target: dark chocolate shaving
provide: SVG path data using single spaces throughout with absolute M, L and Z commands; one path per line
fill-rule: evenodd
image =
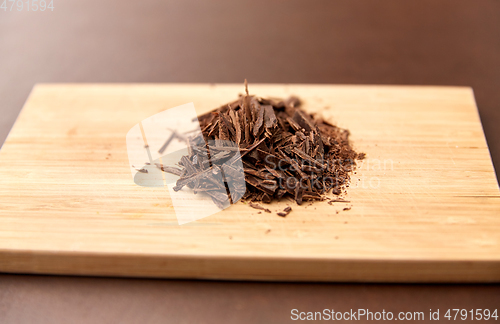
M 255 209 L 263 210 L 264 211 L 268 213 L 272 213 L 271 212 L 270 210 L 259 205 L 258 204 L 250 203 L 249 206 Z
M 324 194 L 331 193 L 338 195 L 345 191 L 350 179 L 350 173 L 355 167 L 355 160 L 365 158 L 365 153 L 355 153 L 349 142 L 349 132 L 304 111 L 298 98 L 292 97 L 284 100 L 273 98 L 260 98 L 249 94 L 247 83 L 245 79 L 245 93 L 235 101 L 199 116 L 201 133 L 189 139 L 189 156 L 184 156 L 178 164 L 182 169 L 160 166 L 161 170 L 181 176 L 173 189 L 178 190 L 185 186 L 195 188 L 195 192 L 204 192 L 210 195 L 215 203 L 220 206 L 229 201 L 234 202 L 241 198 L 251 201 L 251 207 L 271 212 L 253 202 L 269 203 L 288 196 L 300 205 L 303 201 L 324 200 Z M 245 184 L 242 188 L 228 188 L 243 171 Z M 243 166 L 241 171 L 233 167 L 240 159 Z M 240 196 L 229 195 L 230 189 L 236 189 Z M 221 176 L 226 186 L 226 191 L 221 190 Z M 208 149 L 206 143 L 215 141 L 216 145 Z M 277 215 L 285 216 L 291 211 L 287 209 Z M 222 143 L 231 142 L 235 145 L 217 144 L 220 139 Z M 168 144 L 176 134 L 171 135 L 164 146 Z
M 158 153 L 163 154 L 163 153 L 169 145 L 171 142 L 176 136 L 176 132 L 172 132 L 172 134 L 170 136 L 162 146 L 159 150 Z
M 282 217 L 286 217 L 292 210 L 292 208 L 290 207 L 286 207 L 282 212 L 278 212 L 277 215 Z

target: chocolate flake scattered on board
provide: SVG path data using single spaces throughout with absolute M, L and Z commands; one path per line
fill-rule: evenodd
M 254 203 L 251 203 L 249 204 L 251 208 L 252 206 L 252 208 L 262 210 L 268 213 L 272 213 L 271 212 L 270 210 L 259 205 Z
M 277 215 L 282 217 L 286 217 L 292 210 L 292 208 L 290 207 L 286 207 L 282 212 L 278 212 Z
M 238 100 L 231 102 L 198 117 L 202 133 L 187 139 L 189 156 L 184 156 L 178 164 L 182 169 L 160 167 L 163 171 L 181 175 L 174 190 L 179 190 L 186 185 L 196 191 L 203 191 L 211 196 L 214 203 L 220 207 L 226 202 L 231 201 L 231 195 L 223 193 L 214 178 L 222 170 L 213 164 L 213 160 L 226 161 L 230 164 L 240 158 L 243 166 L 246 188 L 238 188 L 242 199 L 250 201 L 250 206 L 270 213 L 270 210 L 253 203 L 256 202 L 269 203 L 284 197 L 293 199 L 299 206 L 304 201 L 324 200 L 324 195 L 330 192 L 338 196 L 348 187 L 350 176 L 356 165 L 355 160 L 365 158 L 365 153 L 355 153 L 349 142 L 349 131 L 335 126 L 315 115 L 310 114 L 301 109 L 301 100 L 292 96 L 287 99 L 263 98 L 249 94 L 245 79 L 245 94 L 240 96 Z M 208 142 L 219 140 L 234 142 L 234 147 L 222 146 L 203 151 Z M 164 151 L 173 138 L 179 135 L 175 134 L 168 138 L 160 151 Z M 282 211 L 278 215 L 285 216 L 290 212 Z M 230 155 L 239 149 L 240 155 Z M 225 177 L 232 176 L 226 172 Z
M 144 168 L 140 168 L 140 169 L 135 167 L 132 165 L 133 168 L 137 171 L 141 173 L 148 173 L 148 170 Z

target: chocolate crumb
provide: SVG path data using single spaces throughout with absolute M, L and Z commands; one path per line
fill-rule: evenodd
M 279 212 L 276 214 L 282 217 L 286 217 L 292 210 L 292 208 L 291 207 L 287 207 L 281 212 Z
M 259 205 L 254 203 L 249 203 L 249 206 L 255 209 L 263 210 L 264 211 L 268 213 L 272 213 L 270 212 L 272 211 Z
M 328 203 L 329 205 L 333 205 L 336 202 L 346 203 L 350 203 L 350 201 L 348 201 L 340 199 L 331 199 Z

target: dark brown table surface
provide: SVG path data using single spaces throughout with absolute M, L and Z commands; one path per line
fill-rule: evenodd
M 54 12 L 0 11 L 0 142 L 4 141 L 33 85 L 39 82 L 242 82 L 245 77 L 251 82 L 370 84 L 456 85 L 473 87 L 490 150 L 498 175 L 500 166 L 500 0 L 385 0 L 381 1 L 363 0 L 336 1 L 328 0 L 236 1 L 232 0 L 184 1 L 60 1 L 54 0 Z M 441 309 L 441 319 L 448 308 L 500 308 L 500 285 L 432 285 L 269 283 L 67 277 L 0 274 L 0 323 L 278 323 L 290 321 L 290 311 L 295 308 L 304 311 L 320 311 L 326 308 L 345 311 L 362 308 L 378 311 L 424 311 L 427 317 L 429 309 Z

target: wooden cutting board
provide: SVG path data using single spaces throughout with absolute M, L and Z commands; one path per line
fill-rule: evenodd
M 182 226 L 177 224 L 167 189 L 139 187 L 132 180 L 128 163 L 125 137 L 129 129 L 140 121 L 158 112 L 190 102 L 202 113 L 236 98 L 243 90 L 242 85 L 170 84 L 151 85 L 69 84 L 41 84 L 34 88 L 0 153 L 0 272 L 86 275 L 268 280 L 407 282 L 500 282 L 500 194 L 471 89 L 460 87 L 291 85 L 250 85 L 250 92 L 262 96 L 284 97 L 294 94 L 303 99 L 306 110 L 320 113 L 328 120 L 350 130 L 355 148 L 368 155 L 353 176 L 346 203 L 319 202 L 297 206 L 287 200 L 269 205 L 273 213 L 261 213 L 240 202 L 216 214 Z M 294 210 L 285 219 L 275 214 L 289 204 Z

